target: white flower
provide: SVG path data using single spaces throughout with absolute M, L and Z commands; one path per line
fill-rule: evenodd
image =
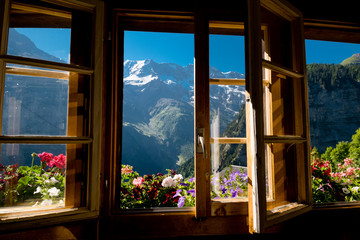
M 183 176 L 180 174 L 176 174 L 173 178 L 173 180 L 177 182 L 178 184 L 182 179 L 183 181 Z
M 36 203 L 31 207 L 35 207 L 39 205 L 39 202 L 37 200 Z
M 352 190 L 357 193 L 358 193 L 359 187 L 353 187 Z
M 46 199 L 42 201 L 40 205 L 41 206 L 49 206 L 53 204 L 52 200 Z
M 169 176 L 170 177 L 165 177 L 167 178 L 163 179 L 162 184 L 163 187 L 176 187 L 176 183 L 173 179 L 173 178 Z
M 34 193 L 34 194 L 41 193 L 42 190 L 40 186 L 38 186 L 35 192 Z
M 48 190 L 48 192 L 51 197 L 55 197 L 59 195 L 60 189 L 58 189 L 55 187 L 51 188 Z
M 345 194 L 349 194 L 351 192 L 346 188 L 342 188 L 342 190 Z
M 57 183 L 59 181 L 57 180 L 53 177 L 50 178 L 50 183 L 53 184 Z

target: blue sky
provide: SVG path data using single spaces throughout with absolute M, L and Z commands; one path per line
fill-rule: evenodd
M 194 39 L 193 34 L 156 33 L 125 31 L 125 46 L 124 59 L 136 60 L 145 59 L 152 59 L 157 62 L 170 62 L 185 66 L 194 62 Z M 210 35 L 210 65 L 216 67 L 224 72 L 231 71 L 245 72 L 244 61 L 245 61 L 244 44 L 244 38 L 239 36 L 228 36 Z
M 330 63 L 339 64 L 345 59 L 350 57 L 356 53 L 360 53 L 360 44 L 343 43 L 337 42 L 322 41 L 314 40 L 305 40 L 306 50 L 306 61 L 309 65 L 309 63 Z
M 189 64 L 193 64 L 194 58 L 194 40 L 192 34 L 160 33 L 125 31 L 125 46 L 124 59 L 136 60 L 151 59 L 157 62 L 170 62 L 185 66 Z M 210 66 L 213 66 L 224 72 L 231 71 L 237 71 L 245 74 L 245 68 L 244 37 L 238 36 L 210 35 Z M 35 29 L 17 28 L 19 32 L 29 37 L 35 44 L 39 48 L 49 53 L 66 61 L 68 60 L 70 49 L 70 29 Z M 360 44 L 341 43 L 311 40 L 306 40 L 306 57 L 307 63 L 330 63 L 339 64 L 345 59 L 356 53 L 360 53 Z
M 71 29 L 53 28 L 15 28 L 18 32 L 25 35 L 32 40 L 37 47 L 42 50 L 50 54 L 59 58 L 65 62 L 69 63 L 70 45 L 70 41 Z
M 140 32 L 133 32 L 127 31 L 125 34 L 125 50 L 124 59 L 128 59 L 137 60 L 150 58 L 158 62 L 172 62 L 184 66 L 193 63 L 194 50 L 193 39 L 193 35 L 189 34 L 152 33 Z M 245 74 L 245 68 L 244 37 L 238 36 L 210 35 L 210 65 L 215 67 L 224 72 L 231 71 L 237 71 Z M 339 64 L 345 59 L 356 53 L 360 53 L 360 44 L 356 44 L 333 42 L 313 40 L 306 40 L 306 57 L 307 63 L 328 63 Z

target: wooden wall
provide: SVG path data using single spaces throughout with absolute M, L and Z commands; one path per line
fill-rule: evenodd
M 5 240 L 51 240 L 79 240 L 83 239 L 90 240 L 94 240 L 98 239 L 98 220 L 85 220 L 87 221 L 73 222 L 62 225 L 52 226 L 35 229 L 25 229 L 22 231 L 0 233 L 0 239 Z

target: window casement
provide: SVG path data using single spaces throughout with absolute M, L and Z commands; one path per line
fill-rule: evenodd
M 327 43 L 343 45 L 357 45 L 360 43 L 359 26 L 355 23 L 319 20 L 308 20 L 304 23 L 305 35 L 305 40 L 311 40 L 306 42 L 309 46 L 305 46 L 310 48 L 311 44 L 318 41 L 318 43 Z M 330 211 L 334 209 L 349 209 L 343 211 L 352 211 L 359 206 L 359 201 L 355 200 L 350 201 L 343 199 L 338 199 L 326 202 L 322 202 L 317 196 L 314 196 L 318 190 L 315 186 L 317 176 L 313 173 L 313 192 L 313 209 L 320 209 L 324 211 Z M 316 106 L 314 107 L 311 101 L 312 95 L 311 93 L 312 89 L 311 84 L 309 90 L 309 102 L 310 116 L 312 116 L 312 110 L 318 110 Z M 311 130 L 313 129 L 319 131 L 317 124 L 320 125 L 316 119 L 316 114 L 314 118 L 310 117 Z M 318 149 L 319 140 L 314 137 L 315 133 L 311 131 L 312 137 L 312 147 Z M 312 76 L 311 59 L 308 66 L 309 85 L 310 84 L 314 81 Z M 350 136 L 343 138 L 351 142 L 351 135 L 355 133 L 355 129 L 357 129 L 358 125 L 354 123 L 354 133 L 346 133 Z M 321 159 L 319 153 L 319 156 L 312 157 L 312 165 L 315 166 L 315 158 L 319 158 L 319 160 L 325 161 L 329 159 Z M 341 133 L 345 135 L 346 131 L 342 130 L 341 122 L 344 126 L 344 122 L 338 120 Z M 337 173 L 338 167 L 332 167 L 330 174 Z M 348 67 L 347 65 L 343 66 L 340 64 L 335 64 L 334 67 Z M 338 183 L 343 186 L 351 189 L 350 185 L 345 185 L 341 182 Z M 340 144 L 340 139 L 335 138 L 337 144 Z M 339 91 L 339 86 L 332 91 L 337 92 Z M 335 112 L 328 110 L 327 113 L 335 114 Z M 326 78 L 320 77 L 318 78 L 322 80 Z M 326 132 L 322 128 L 320 132 Z M 328 147 L 332 144 L 327 144 L 326 147 Z M 345 158 L 339 161 L 346 161 Z M 320 150 L 321 152 L 325 152 L 325 150 Z M 347 171 L 345 167 L 343 171 Z M 352 168 L 352 165 L 347 166 Z M 352 76 L 350 79 L 354 79 L 356 81 Z M 349 90 L 349 87 L 345 88 Z M 336 148 L 334 143 L 334 148 Z
M 32 220 L 31 216 L 50 217 L 54 214 L 66 215 L 81 214 L 85 217 L 96 215 L 98 210 L 101 118 L 101 75 L 102 43 L 101 32 L 102 4 L 96 3 L 79 2 L 75 4 L 70 1 L 34 1 L 30 3 L 26 1 L 6 1 L 1 1 L 1 15 L 0 82 L 0 122 L 1 164 L 20 167 L 26 166 L 31 170 L 23 172 L 16 170 L 11 187 L 6 183 L 4 189 L 5 200 L 1 203 L 4 207 L 0 208 L 0 218 L 12 220 L 15 216 L 20 221 Z M 32 43 L 32 36 L 44 34 L 44 39 L 50 32 L 68 39 L 67 54 L 68 60 L 61 59 L 39 49 L 46 46 L 54 49 L 65 44 L 53 38 L 51 42 Z M 39 158 L 39 153 L 54 153 L 47 160 Z M 61 153 L 62 165 L 55 164 L 55 156 Z M 23 31 L 35 31 L 29 38 L 19 32 Z M 51 185 L 60 182 L 56 177 L 62 174 L 61 190 L 58 185 Z M 60 191 L 63 199 L 53 204 Z M 56 221 L 66 221 L 66 217 L 60 218 Z M 28 184 L 21 187 L 19 186 L 26 180 Z M 99 33 L 96 38 L 94 33 Z M 33 170 L 37 169 L 36 175 Z
M 108 172 L 110 181 L 108 213 L 130 229 L 133 221 L 147 222 L 149 217 L 156 218 L 157 222 L 168 219 L 170 224 L 174 217 L 182 218 L 181 224 L 193 224 L 194 234 L 200 234 L 201 228 L 196 228 L 197 224 L 212 226 L 219 224 L 228 224 L 235 219 L 244 225 L 233 233 L 243 232 L 247 228 L 250 233 L 259 233 L 271 226 L 311 209 L 311 179 L 309 151 L 309 131 L 303 30 L 301 13 L 284 1 L 274 1 L 270 0 L 258 1 L 241 1 L 241 6 L 236 15 L 224 19 L 224 15 L 200 8 L 192 12 L 179 12 L 128 10 L 115 10 L 114 29 L 114 54 L 112 94 L 110 161 Z M 121 152 L 122 134 L 121 129 L 122 119 L 123 63 L 124 30 L 194 33 L 194 161 L 195 183 L 195 208 L 187 209 L 142 209 L 138 211 L 126 211 L 119 209 L 119 202 L 121 179 Z M 213 143 L 224 144 L 247 144 L 248 199 L 211 199 L 211 147 Z M 234 137 L 211 137 L 210 108 L 210 85 L 238 85 L 245 86 L 246 126 L 246 136 Z M 246 79 L 230 79 L 210 78 L 209 69 L 209 34 L 222 34 L 245 36 L 245 50 Z M 171 226 L 167 224 L 169 228 L 178 231 L 180 226 Z M 150 225 L 148 231 L 152 231 L 158 226 Z
M 248 5 L 249 21 L 249 31 L 248 46 L 249 54 L 247 82 L 247 92 L 249 96 L 247 100 L 248 121 L 251 126 L 247 128 L 248 149 L 249 185 L 249 231 L 258 233 L 270 226 L 307 211 L 311 209 L 312 202 L 311 193 L 311 180 L 309 150 L 310 142 L 307 95 L 307 89 L 302 14 L 291 6 L 282 1 L 275 3 L 271 1 L 253 1 Z M 269 77 L 269 92 L 271 100 L 271 129 L 266 132 L 263 113 L 264 109 L 262 97 L 264 94 L 262 81 L 264 77 Z M 269 49 L 267 54 L 262 54 L 261 50 L 262 41 L 260 32 L 263 25 L 267 27 L 268 33 Z M 269 150 L 272 159 L 273 179 L 266 179 L 266 164 L 263 160 Z M 274 199 L 269 199 L 266 194 L 267 181 L 274 181 Z M 263 74 L 265 69 L 270 74 Z

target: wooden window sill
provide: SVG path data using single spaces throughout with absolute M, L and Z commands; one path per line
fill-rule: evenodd
M 29 207 L 27 208 L 29 210 L 20 212 L 21 207 L 13 207 L 14 211 L 10 212 L 11 208 L 7 208 L 7 213 L 5 213 L 5 210 L 1 210 L 3 214 L 0 214 L 0 231 L 13 231 L 35 227 L 46 226 L 70 222 L 96 218 L 100 215 L 98 211 L 91 211 L 85 208 L 70 208 L 55 206 L 50 206 L 48 207 L 35 207 L 31 212 Z
M 334 210 L 345 209 L 349 209 L 360 208 L 360 201 L 356 201 L 352 202 L 342 202 L 324 203 L 314 203 L 313 205 L 313 209 L 316 210 Z
M 115 214 L 128 215 L 135 215 L 139 216 L 144 215 L 155 215 L 174 214 L 181 214 L 179 215 L 186 214 L 195 214 L 195 207 L 185 207 L 181 208 L 173 207 L 153 207 L 155 208 L 139 209 L 123 209 L 115 210 L 114 212 Z

